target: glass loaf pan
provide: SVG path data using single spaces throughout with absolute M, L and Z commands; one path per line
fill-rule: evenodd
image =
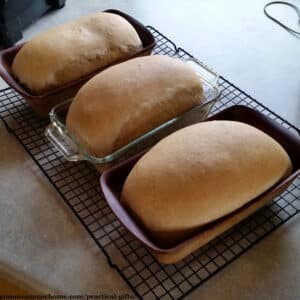
M 187 59 L 183 61 L 190 65 L 197 73 L 201 79 L 203 86 L 204 96 L 203 103 L 184 113 L 170 120 L 151 130 L 110 154 L 103 157 L 97 157 L 90 154 L 67 130 L 65 121 L 69 105 L 71 104 L 72 100 L 68 100 L 53 107 L 50 113 L 50 123 L 45 131 L 45 135 L 57 150 L 69 161 L 75 162 L 84 160 L 92 163 L 99 171 L 103 171 L 114 164 L 131 156 L 143 150 L 152 146 L 164 137 L 179 129 L 192 124 L 205 120 L 220 95 L 220 90 L 218 86 L 218 75 L 198 61 L 194 59 Z

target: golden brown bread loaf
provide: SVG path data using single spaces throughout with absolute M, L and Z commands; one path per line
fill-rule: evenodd
M 208 225 L 208 226 L 201 229 L 190 239 L 186 242 L 181 244 L 169 252 L 160 252 L 151 250 L 152 254 L 156 257 L 159 262 L 166 264 L 171 264 L 175 263 L 179 261 L 194 251 L 198 249 L 237 224 L 261 208 L 269 202 L 274 198 L 274 194 L 270 193 L 269 192 L 268 196 L 262 195 L 241 208 L 235 212 Z M 283 192 L 287 188 L 290 183 L 283 184 L 276 192 L 277 195 Z
M 66 124 L 68 129 L 73 135 L 91 154 L 102 157 L 109 154 L 150 130 L 170 119 L 177 116 L 201 103 L 203 99 L 201 80 L 192 68 L 180 60 L 164 56 L 151 56 L 136 58 L 111 67 L 95 76 L 80 89 L 69 108 Z
M 272 138 L 261 131 L 247 124 L 233 121 L 209 121 L 190 126 L 180 130 L 163 139 L 157 144 L 137 162 L 126 179 L 121 196 L 122 202 L 139 223 L 143 225 L 155 242 L 163 247 L 173 246 L 185 239 L 194 235 L 200 228 L 229 214 L 244 206 L 250 201 L 267 190 L 291 171 L 291 162 L 288 155 L 281 145 Z
M 76 20 L 57 26 L 38 35 L 25 44 L 17 54 L 13 62 L 12 69 L 13 73 L 21 83 L 28 87 L 33 92 L 40 93 L 74 80 L 117 61 L 128 57 L 136 52 L 142 45 L 141 41 L 137 33 L 131 24 L 126 20 L 120 16 L 110 13 L 98 12 L 85 16 L 81 17 Z

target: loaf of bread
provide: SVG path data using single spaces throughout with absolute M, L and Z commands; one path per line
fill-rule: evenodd
M 177 262 L 184 258 L 191 253 L 195 251 L 234 226 L 244 220 L 251 215 L 261 208 L 269 202 L 274 198 L 274 194 L 269 192 L 267 196 L 263 194 L 239 209 L 233 213 L 212 223 L 207 226 L 202 228 L 192 237 L 183 243 L 173 248 L 172 251 L 164 251 L 166 252 L 150 250 L 155 257 L 160 262 L 164 264 L 172 264 Z M 276 193 L 280 194 L 287 188 L 290 182 L 281 185 L 279 189 L 276 189 Z
M 31 91 L 36 93 L 40 93 L 67 83 L 120 60 L 125 59 L 136 52 L 142 45 L 141 41 L 137 33 L 131 24 L 121 16 L 111 13 L 97 12 L 58 26 L 39 34 L 24 45 L 17 54 L 13 61 L 12 70 L 17 79 Z
M 208 121 L 187 127 L 178 131 L 163 139 L 141 158 L 132 169 L 126 180 L 122 191 L 121 200 L 128 211 L 158 245 L 164 248 L 172 247 L 184 240 L 193 236 L 201 230 L 205 230 L 214 222 L 245 206 L 291 172 L 291 162 L 288 155 L 281 145 L 272 138 L 256 128 L 241 122 L 229 121 Z M 185 248 L 185 255 L 189 253 Z
M 118 149 L 138 137 L 161 124 L 200 104 L 203 100 L 201 79 L 192 68 L 180 60 L 164 56 L 153 56 L 141 57 L 133 59 L 111 67 L 100 73 L 90 80 L 81 88 L 72 102 L 69 109 L 66 122 L 68 130 L 89 153 L 99 157 L 107 155 Z

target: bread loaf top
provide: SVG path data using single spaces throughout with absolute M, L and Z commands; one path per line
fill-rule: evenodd
M 122 202 L 135 217 L 138 222 L 142 223 L 155 240 L 162 245 L 167 246 L 175 244 L 200 228 L 236 210 L 267 190 L 291 171 L 291 162 L 288 155 L 281 145 L 272 138 L 256 128 L 244 123 L 229 121 L 208 121 L 184 128 L 163 139 L 157 144 L 136 163 L 126 180 L 122 193 Z
M 191 67 L 179 60 L 166 56 L 153 55 L 155 56 L 140 57 L 122 63 L 109 68 L 95 76 L 81 88 L 70 106 L 67 117 L 67 128 L 80 143 L 93 155 L 101 157 L 109 154 L 150 130 L 194 107 L 203 101 L 201 80 Z
M 142 45 L 141 41 L 137 33 L 131 24 L 121 16 L 115 14 L 102 12 L 99 12 L 81 17 L 75 20 L 52 28 L 39 34 L 24 45 L 17 54 L 13 62 L 12 69 L 13 73 L 18 79 L 23 84 L 33 92 L 40 93 L 59 86 L 104 67 L 119 60 L 127 57 L 136 52 Z

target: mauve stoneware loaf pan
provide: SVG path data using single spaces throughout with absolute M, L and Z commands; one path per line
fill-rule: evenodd
M 136 30 L 142 42 L 143 47 L 131 56 L 123 60 L 120 60 L 115 63 L 105 67 L 106 68 L 101 68 L 76 80 L 70 82 L 41 94 L 34 94 L 21 84 L 12 74 L 12 65 L 14 58 L 20 49 L 25 43 L 5 49 L 0 52 L 0 75 L 6 82 L 6 83 L 24 97 L 30 105 L 34 111 L 42 117 L 46 117 L 53 106 L 61 102 L 74 96 L 81 86 L 96 74 L 110 66 L 135 57 L 141 56 L 150 55 L 155 45 L 155 40 L 151 32 L 141 23 L 132 17 L 120 11 L 108 9 L 110 10 L 105 10 L 105 12 L 113 13 L 124 17 Z
M 124 183 L 127 176 L 137 161 L 146 151 L 137 155 L 126 161 L 103 173 L 100 180 L 102 190 L 109 206 L 123 225 L 139 240 L 146 246 L 147 246 L 158 260 L 163 263 L 172 263 L 181 259 L 189 253 L 194 251 L 241 221 L 263 206 L 284 191 L 300 173 L 300 139 L 299 135 L 285 128 L 272 119 L 253 109 L 243 106 L 232 106 L 232 107 L 218 113 L 207 120 L 233 120 L 247 123 L 258 128 L 271 136 L 283 146 L 291 158 L 293 166 L 292 174 L 246 205 L 233 213 L 202 228 L 200 228 L 198 233 L 194 236 L 169 249 L 162 248 L 154 243 L 147 234 L 144 229 L 140 227 L 122 205 L 120 202 L 120 194 Z

